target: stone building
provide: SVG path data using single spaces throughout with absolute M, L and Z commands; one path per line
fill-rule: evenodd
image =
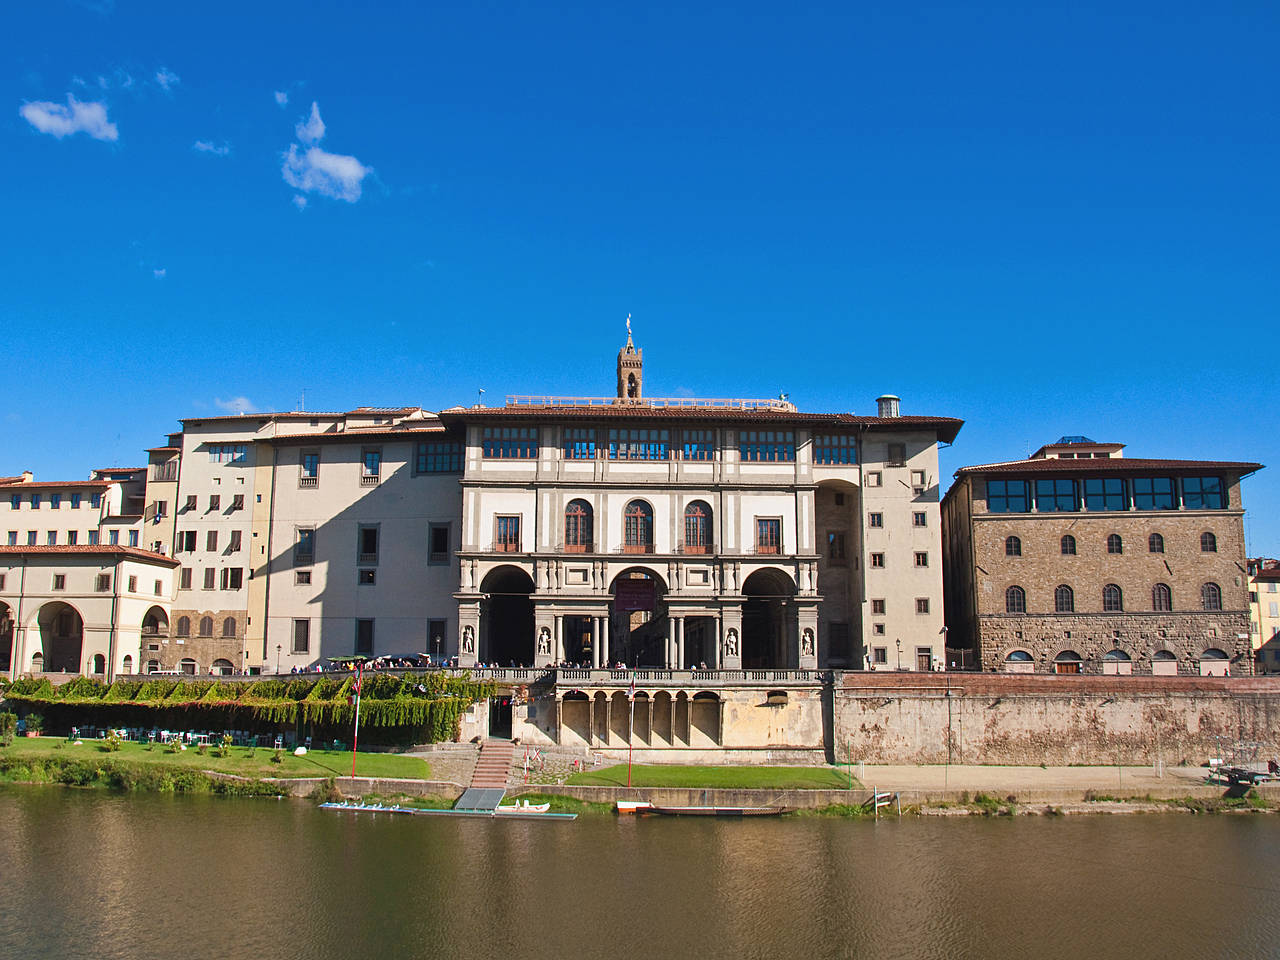
M 1239 481 L 1262 467 L 1255 463 L 1124 458 L 1123 445 L 1070 436 L 1041 448 L 1028 459 L 960 468 L 942 503 L 947 615 L 953 647 L 972 647 L 983 670 L 1004 672 L 1202 674 L 1250 672 L 1249 609 Z
M 1246 561 L 1249 578 L 1251 631 L 1257 669 L 1261 673 L 1280 673 L 1280 585 L 1280 561 L 1272 558 L 1254 558 Z

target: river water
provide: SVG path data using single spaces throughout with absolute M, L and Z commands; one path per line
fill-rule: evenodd
M 733 821 L 587 816 L 572 822 L 520 822 L 337 813 L 299 801 L 137 796 L 56 788 L 0 787 L 0 958 L 335 958 L 651 956 L 655 957 L 1078 958 L 1266 957 L 1280 955 L 1280 817 L 1161 815 L 858 822 L 817 818 Z

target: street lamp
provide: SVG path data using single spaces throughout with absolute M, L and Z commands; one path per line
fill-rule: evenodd
M 901 662 L 901 639 L 896 637 L 895 642 L 897 650 L 897 671 L 902 671 Z
M 282 648 L 282 644 L 277 644 L 277 675 L 281 674 L 280 673 L 280 660 Z
M 434 638 L 435 651 L 437 664 L 439 664 L 440 658 L 441 637 L 437 634 Z

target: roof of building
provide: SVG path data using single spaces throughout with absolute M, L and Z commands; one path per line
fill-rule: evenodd
M 608 405 L 518 405 L 499 407 L 456 407 L 441 411 L 439 415 L 442 420 L 493 421 L 497 422 L 602 419 L 658 420 L 667 421 L 717 421 L 748 423 L 904 430 L 918 429 L 936 431 L 943 442 L 952 442 L 963 424 L 964 420 L 942 417 L 906 416 L 884 418 L 859 416 L 845 413 L 811 413 L 772 409 L 746 409 L 727 407 L 675 406 L 658 407 L 641 404 L 619 403 Z
M 313 443 L 364 440 L 373 438 L 406 439 L 427 435 L 446 433 L 448 429 L 436 421 L 424 426 L 421 421 L 415 421 L 412 426 L 405 424 L 349 428 L 343 431 L 316 433 L 286 434 L 257 438 L 258 443 Z
M 180 560 L 136 547 L 109 545 L 18 546 L 0 546 L 0 556 L 11 556 L 15 555 L 28 556 L 88 555 L 111 556 L 158 563 L 173 567 L 181 566 Z
M 1062 459 L 1050 458 L 1028 459 L 962 467 L 955 472 L 954 476 L 991 473 L 1015 473 L 1024 474 L 1047 473 L 1114 473 L 1135 472 L 1148 473 L 1164 471 L 1181 472 L 1212 470 L 1227 471 L 1244 475 L 1262 469 L 1262 464 L 1249 462 L 1155 459 L 1126 458 Z
M 175 446 L 160 446 L 158 447 L 148 448 L 143 452 L 152 453 L 157 453 L 180 452 L 182 448 Z
M 1256 581 L 1267 582 L 1280 582 L 1280 567 L 1266 567 L 1258 570 L 1254 575 L 1252 579 Z
M 75 487 L 107 488 L 113 485 L 118 481 L 99 480 L 34 481 L 24 481 L 19 477 L 16 482 L 5 482 L 4 486 L 8 490 L 21 489 L 25 490 L 34 489 L 53 489 Z
M 383 407 L 361 406 L 349 411 L 311 411 L 257 412 L 180 418 L 179 423 L 190 423 L 259 420 L 263 421 L 326 418 L 340 418 L 346 416 L 357 416 L 406 415 L 422 410 L 420 406 Z

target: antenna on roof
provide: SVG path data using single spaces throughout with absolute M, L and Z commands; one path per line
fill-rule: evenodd
M 483 406 L 482 398 L 485 392 L 485 388 L 478 388 L 478 393 L 477 406 Z

